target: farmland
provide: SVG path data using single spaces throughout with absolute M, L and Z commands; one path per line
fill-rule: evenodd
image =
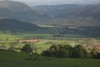
M 99 44 L 100 46 L 100 42 L 99 38 L 98 40 L 94 38 L 72 38 L 58 39 L 60 38 L 56 39 L 58 38 L 53 39 L 49 37 L 52 37 L 52 35 L 48 34 L 14 34 L 6 33 L 8 34 L 1 33 L 0 36 L 0 49 L 7 49 L 5 50 L 0 50 L 0 66 L 5 67 L 23 67 L 21 66 L 28 67 L 41 67 L 39 66 L 44 67 L 55 67 L 55 66 L 59 67 L 63 66 L 64 67 L 68 66 L 67 67 L 93 67 L 97 66 L 95 67 L 100 67 L 100 63 L 99 65 L 100 60 L 98 59 L 84 59 L 68 58 L 54 58 L 46 57 L 38 55 L 35 55 L 33 56 L 38 58 L 38 60 L 24 60 L 30 57 L 30 55 L 25 53 L 20 53 L 20 48 L 22 48 L 25 44 L 26 43 L 17 42 L 20 41 L 32 41 L 33 43 L 30 43 L 31 47 L 32 45 L 35 50 L 32 51 L 38 53 L 36 54 L 41 54 L 41 52 L 48 49 L 53 45 L 71 45 L 73 46 L 78 44 L 87 46 L 88 45 L 92 45 Z M 8 50 L 12 45 L 13 44 L 14 44 L 13 46 L 14 49 L 12 49 L 16 52 L 9 51 L 5 51 Z M 39 41 L 34 43 L 33 41 L 36 41 L 34 40 L 38 40 Z M 15 44 L 13 43 L 17 43 Z
M 79 1 L 79 0 L 74 2 L 74 0 L 72 1 L 57 0 L 35 1 L 33 2 L 32 0 L 28 1 L 22 0 L 24 1 L 12 0 L 0 0 L 0 67 L 100 67 L 100 6 L 99 2 L 95 1 L 97 0 L 89 2 L 89 0 L 85 1 Z
M 10 44 L 15 42 L 14 48 L 19 48 L 19 49 L 23 47 L 25 44 L 26 43 L 17 42 L 20 41 L 27 40 L 32 41 L 36 41 L 34 40 L 39 41 L 31 44 L 32 45 L 35 47 L 37 53 L 39 54 L 44 50 L 48 49 L 50 46 L 55 45 L 72 45 L 73 46 L 78 44 L 86 46 L 91 45 L 100 45 L 100 41 L 98 38 L 98 40 L 94 38 L 79 38 L 81 37 L 77 38 L 66 38 L 68 37 L 64 38 L 60 38 L 58 37 L 52 38 L 52 35 L 50 34 L 33 34 L 25 33 L 27 34 L 23 33 L 25 34 L 21 33 L 17 33 L 15 34 L 7 33 L 8 34 L 1 33 L 0 36 L 0 48 L 4 47 L 6 49 L 10 49 L 8 48 L 12 45 Z M 17 51 L 19 51 L 18 49 Z

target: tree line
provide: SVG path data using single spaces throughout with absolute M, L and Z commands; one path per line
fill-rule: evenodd
M 87 50 L 86 49 L 84 46 L 80 45 L 73 46 L 69 45 L 52 45 L 50 48 L 42 52 L 41 55 L 44 56 L 58 58 L 76 58 L 89 59 L 100 59 L 100 53 L 97 49 L 97 48 L 94 47 L 90 52 Z M 31 55 L 35 54 L 33 52 L 33 49 L 34 51 L 33 46 L 32 48 L 29 44 L 25 44 L 25 47 L 24 45 L 22 49 L 21 47 L 21 51 L 27 53 L 32 53 Z M 35 53 L 36 53 L 36 52 L 35 51 Z
M 43 51 L 41 55 L 49 57 L 62 58 L 81 58 L 85 59 L 90 58 L 96 59 L 100 59 L 100 52 L 98 52 L 98 51 L 95 47 L 89 52 L 85 49 L 86 48 L 81 45 L 78 45 L 73 47 L 70 45 L 53 45 L 47 50 Z

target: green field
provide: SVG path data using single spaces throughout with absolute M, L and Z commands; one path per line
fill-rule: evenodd
M 67 58 L 51 58 L 38 55 L 34 55 L 35 59 L 36 57 L 39 59 L 35 60 L 24 60 L 30 58 L 30 55 L 28 54 L 23 53 L 19 52 L 14 52 L 10 51 L 0 50 L 0 67 L 100 67 L 100 59 L 83 59 Z M 87 39 L 81 38 L 74 38 L 58 39 L 49 39 L 47 38 L 53 36 L 49 34 L 11 34 L 7 33 L 9 34 L 0 34 L 0 47 L 3 46 L 6 48 L 4 49 L 9 49 L 11 43 L 14 42 L 19 39 L 19 40 L 23 40 L 25 37 L 25 39 L 29 39 L 30 37 L 34 39 L 35 38 L 39 40 L 40 41 L 34 44 L 30 44 L 32 45 L 36 48 L 36 52 L 39 54 L 43 51 L 49 48 L 50 46 L 55 45 L 63 45 L 67 44 L 65 45 L 69 44 L 73 46 L 74 45 L 78 42 L 80 42 L 80 44 L 84 44 L 84 42 L 94 42 L 95 40 L 96 39 L 91 39 L 85 38 Z M 20 43 L 17 44 L 12 47 L 17 48 L 21 48 L 26 44 Z M 20 51 L 19 49 L 18 51 Z
M 73 59 L 69 59 L 61 58 L 63 59 L 55 58 L 51 58 L 40 56 L 36 55 L 38 56 L 34 56 L 38 58 L 38 60 L 24 60 L 30 57 L 28 54 L 22 53 L 13 52 L 5 51 L 0 51 L 0 67 L 100 67 L 100 60 L 96 59 L 75 59 L 71 58 Z M 52 60 L 47 60 L 50 59 Z
M 62 44 L 66 45 L 70 45 L 74 46 L 76 43 L 80 41 L 80 45 L 81 44 L 85 42 L 89 40 L 90 42 L 94 42 L 95 40 L 96 39 L 85 38 L 87 39 L 83 38 L 73 38 L 59 39 L 48 39 L 53 36 L 50 34 L 33 34 L 29 33 L 31 34 L 27 33 L 14 33 L 16 34 L 11 33 L 7 33 L 5 34 L 1 33 L 0 36 L 0 46 L 4 46 L 6 50 L 7 49 L 9 48 L 11 43 L 17 41 L 15 40 L 20 40 L 27 39 L 25 40 L 32 39 L 32 40 L 36 39 L 40 41 L 34 44 L 30 44 L 33 45 L 34 45 L 34 48 L 35 46 L 37 50 L 36 50 L 39 55 L 42 51 L 43 51 L 49 48 L 50 46 L 55 45 L 64 45 Z M 21 43 L 19 43 L 13 46 L 16 48 L 21 48 L 26 44 Z M 81 42 L 82 40 L 82 43 Z

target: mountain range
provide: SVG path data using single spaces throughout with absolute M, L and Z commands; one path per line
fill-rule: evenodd
M 27 22 L 32 21 L 39 19 L 43 19 L 44 16 L 46 16 L 46 14 L 42 14 L 42 13 L 37 11 L 33 9 L 27 5 L 21 2 L 13 1 L 0 1 L 0 17 L 5 17 L 13 19 L 16 19 L 24 21 L 29 21 Z
M 47 25 L 48 23 L 51 24 L 61 25 L 72 26 L 100 26 L 100 22 L 99 24 L 100 20 L 100 5 L 83 5 L 69 4 L 63 4 L 61 5 L 45 5 L 35 6 L 35 10 L 36 9 L 42 12 L 47 13 L 51 16 L 52 16 L 52 19 L 49 19 L 47 22 L 46 20 Z M 34 9 L 34 6 L 33 7 Z M 44 23 L 45 25 L 45 22 Z
M 69 4 L 53 5 L 41 5 L 33 6 L 31 7 L 23 3 L 15 1 L 0 1 L 0 18 L 7 17 L 5 18 L 15 19 L 28 22 L 39 25 L 50 25 L 65 26 L 100 26 L 100 5 L 85 5 Z

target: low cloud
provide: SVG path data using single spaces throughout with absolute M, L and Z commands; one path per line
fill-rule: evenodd
M 43 5 L 41 4 L 96 4 L 100 3 L 100 0 L 14 0 L 16 1 L 20 1 L 28 4 L 32 4 L 32 3 L 36 5 L 37 4 L 38 5 L 39 4 Z

